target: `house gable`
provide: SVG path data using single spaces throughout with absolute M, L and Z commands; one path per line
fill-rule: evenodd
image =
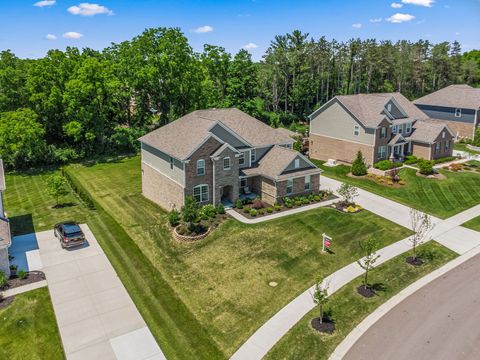
M 305 158 L 300 155 L 297 155 L 294 160 L 290 162 L 287 166 L 279 175 L 282 175 L 287 173 L 294 172 L 307 169 L 314 168 L 313 164 L 310 162 Z M 296 162 L 298 163 L 298 167 L 295 167 Z
M 390 117 L 393 119 L 398 119 L 408 117 L 407 114 L 404 109 L 400 106 L 396 100 L 392 97 L 385 105 L 385 113 L 392 116 Z
M 229 144 L 235 148 L 240 148 L 251 147 L 251 145 L 232 130 L 225 125 L 219 122 L 217 122 L 209 131 L 220 139 Z

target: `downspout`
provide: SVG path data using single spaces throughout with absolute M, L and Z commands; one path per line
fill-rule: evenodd
M 212 165 L 213 172 L 212 170 L 212 193 L 213 205 L 216 206 L 216 193 L 215 176 L 215 163 L 214 159 L 210 159 L 212 160 L 213 167 Z

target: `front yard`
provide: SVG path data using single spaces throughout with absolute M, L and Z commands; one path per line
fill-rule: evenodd
M 19 360 L 25 360 L 64 359 L 64 354 L 49 294 L 47 288 L 42 288 L 17 295 L 12 304 L 5 308 L 0 310 L 0 359 Z
M 51 206 L 52 200 L 44 195 L 42 175 L 7 175 L 6 207 L 11 216 L 25 215 L 16 218 L 14 226 L 19 229 L 26 228 L 20 220 L 29 218 L 36 231 L 48 228 L 65 217 L 87 222 L 108 256 L 167 357 L 188 359 L 195 358 L 211 359 L 228 357 L 262 324 L 283 306 L 321 277 L 329 274 L 360 257 L 359 241 L 372 235 L 378 238 L 383 246 L 409 236 L 409 231 L 366 211 L 355 214 L 345 214 L 333 209 L 322 208 L 255 225 L 244 225 L 230 218 L 204 240 L 193 244 L 185 244 L 174 241 L 167 223 L 167 213 L 141 196 L 139 156 L 116 161 L 87 165 L 74 165 L 68 168 L 76 181 L 84 186 L 97 204 L 97 211 L 87 210 L 74 196 L 71 201 L 75 206 L 66 207 L 46 218 L 41 212 Z M 321 235 L 324 231 L 333 238 L 333 255 L 321 255 Z M 16 186 L 22 187 L 26 192 L 12 191 Z M 270 282 L 278 283 L 274 288 Z
M 457 256 L 455 253 L 435 242 L 432 241 L 419 247 L 419 251 L 430 254 L 431 259 L 422 266 L 418 267 L 412 266 L 405 262 L 405 254 L 400 255 L 376 268 L 371 273 L 371 283 L 384 285 L 383 291 L 377 291 L 377 295 L 371 298 L 364 298 L 356 292 L 356 287 L 361 284 L 361 279 L 357 278 L 332 295 L 325 309 L 327 313 L 331 313 L 332 319 L 335 323 L 336 329 L 334 333 L 330 335 L 318 333 L 310 327 L 310 320 L 318 316 L 318 306 L 302 318 L 276 345 L 265 357 L 266 360 L 289 359 L 327 359 L 344 338 L 367 316 L 377 308 L 401 290 L 420 278 L 440 267 Z
M 463 226 L 471 229 L 476 231 L 480 231 L 480 216 L 479 216 L 461 225 Z
M 379 184 L 369 179 L 355 178 L 347 176 L 350 171 L 350 167 L 345 165 L 339 165 L 335 167 L 330 167 L 324 166 L 322 161 L 312 161 L 324 170 L 323 176 L 330 177 L 348 183 L 415 208 L 441 218 L 447 218 L 480 203 L 480 174 L 469 172 L 456 173 L 449 171 L 439 170 L 446 178 L 442 180 L 432 179 L 416 176 L 416 172 L 414 169 L 404 168 L 399 171 L 400 177 L 406 184 L 398 187 L 391 187 Z

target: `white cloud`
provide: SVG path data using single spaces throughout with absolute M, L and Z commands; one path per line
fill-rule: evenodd
M 193 31 L 196 33 L 206 33 L 213 32 L 214 28 L 208 25 L 206 25 L 204 26 L 199 27 Z
M 393 15 L 386 19 L 388 22 L 395 23 L 399 23 L 408 22 L 414 19 L 416 17 L 410 14 L 397 13 Z
M 457 36 L 461 34 L 460 32 L 455 32 L 456 37 Z
M 259 48 L 258 47 L 258 45 L 254 43 L 251 42 L 243 46 L 243 48 L 248 50 L 253 49 Z
M 56 40 L 57 38 L 57 36 L 53 34 L 47 34 L 45 37 L 46 40 Z
M 370 19 L 369 22 L 374 23 L 378 23 L 382 21 L 384 19 L 380 18 L 373 18 L 375 19 Z
M 72 6 L 67 9 L 68 12 L 74 15 L 89 16 L 94 16 L 100 14 L 102 14 L 113 15 L 113 11 L 112 11 L 106 7 L 98 4 L 86 3 L 81 3 L 77 6 Z
M 64 38 L 71 39 L 78 39 L 84 36 L 83 35 L 83 34 L 76 32 L 67 32 L 62 35 Z
M 431 7 L 432 5 L 435 1 L 433 0 L 402 0 L 400 1 L 404 4 L 410 4 L 414 5 L 427 7 Z
M 396 9 L 404 7 L 403 6 L 403 4 L 399 3 L 395 3 L 395 2 L 391 4 L 391 7 Z
M 359 29 L 363 26 L 362 25 L 361 23 L 356 23 L 352 24 L 352 27 L 358 29 Z
M 41 1 L 35 2 L 33 6 L 40 7 L 52 6 L 55 5 L 56 1 L 54 0 L 43 0 Z

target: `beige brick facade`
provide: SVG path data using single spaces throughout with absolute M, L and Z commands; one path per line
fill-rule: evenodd
M 149 165 L 142 162 L 141 169 L 142 167 L 142 192 L 145 197 L 166 209 L 170 210 L 174 208 L 179 209 L 184 205 L 184 190 L 182 186 L 156 170 Z
M 284 196 L 300 196 L 308 194 L 319 191 L 320 183 L 320 177 L 319 173 L 314 175 L 311 175 L 311 179 L 310 190 L 305 191 L 304 189 L 305 181 L 305 177 L 293 178 L 293 193 L 287 194 L 286 190 L 287 186 L 287 181 L 281 181 L 276 183 L 277 191 L 277 202 L 281 200 Z
M 333 159 L 347 163 L 351 163 L 355 158 L 358 151 L 361 151 L 367 164 L 372 164 L 374 152 L 374 147 L 369 145 L 351 142 L 344 140 L 325 137 L 320 135 L 310 134 L 309 145 L 309 156 L 314 159 L 327 161 L 329 159 Z
M 427 144 L 419 143 L 412 143 L 412 155 L 416 156 L 417 158 L 430 159 L 430 152 L 431 146 Z

